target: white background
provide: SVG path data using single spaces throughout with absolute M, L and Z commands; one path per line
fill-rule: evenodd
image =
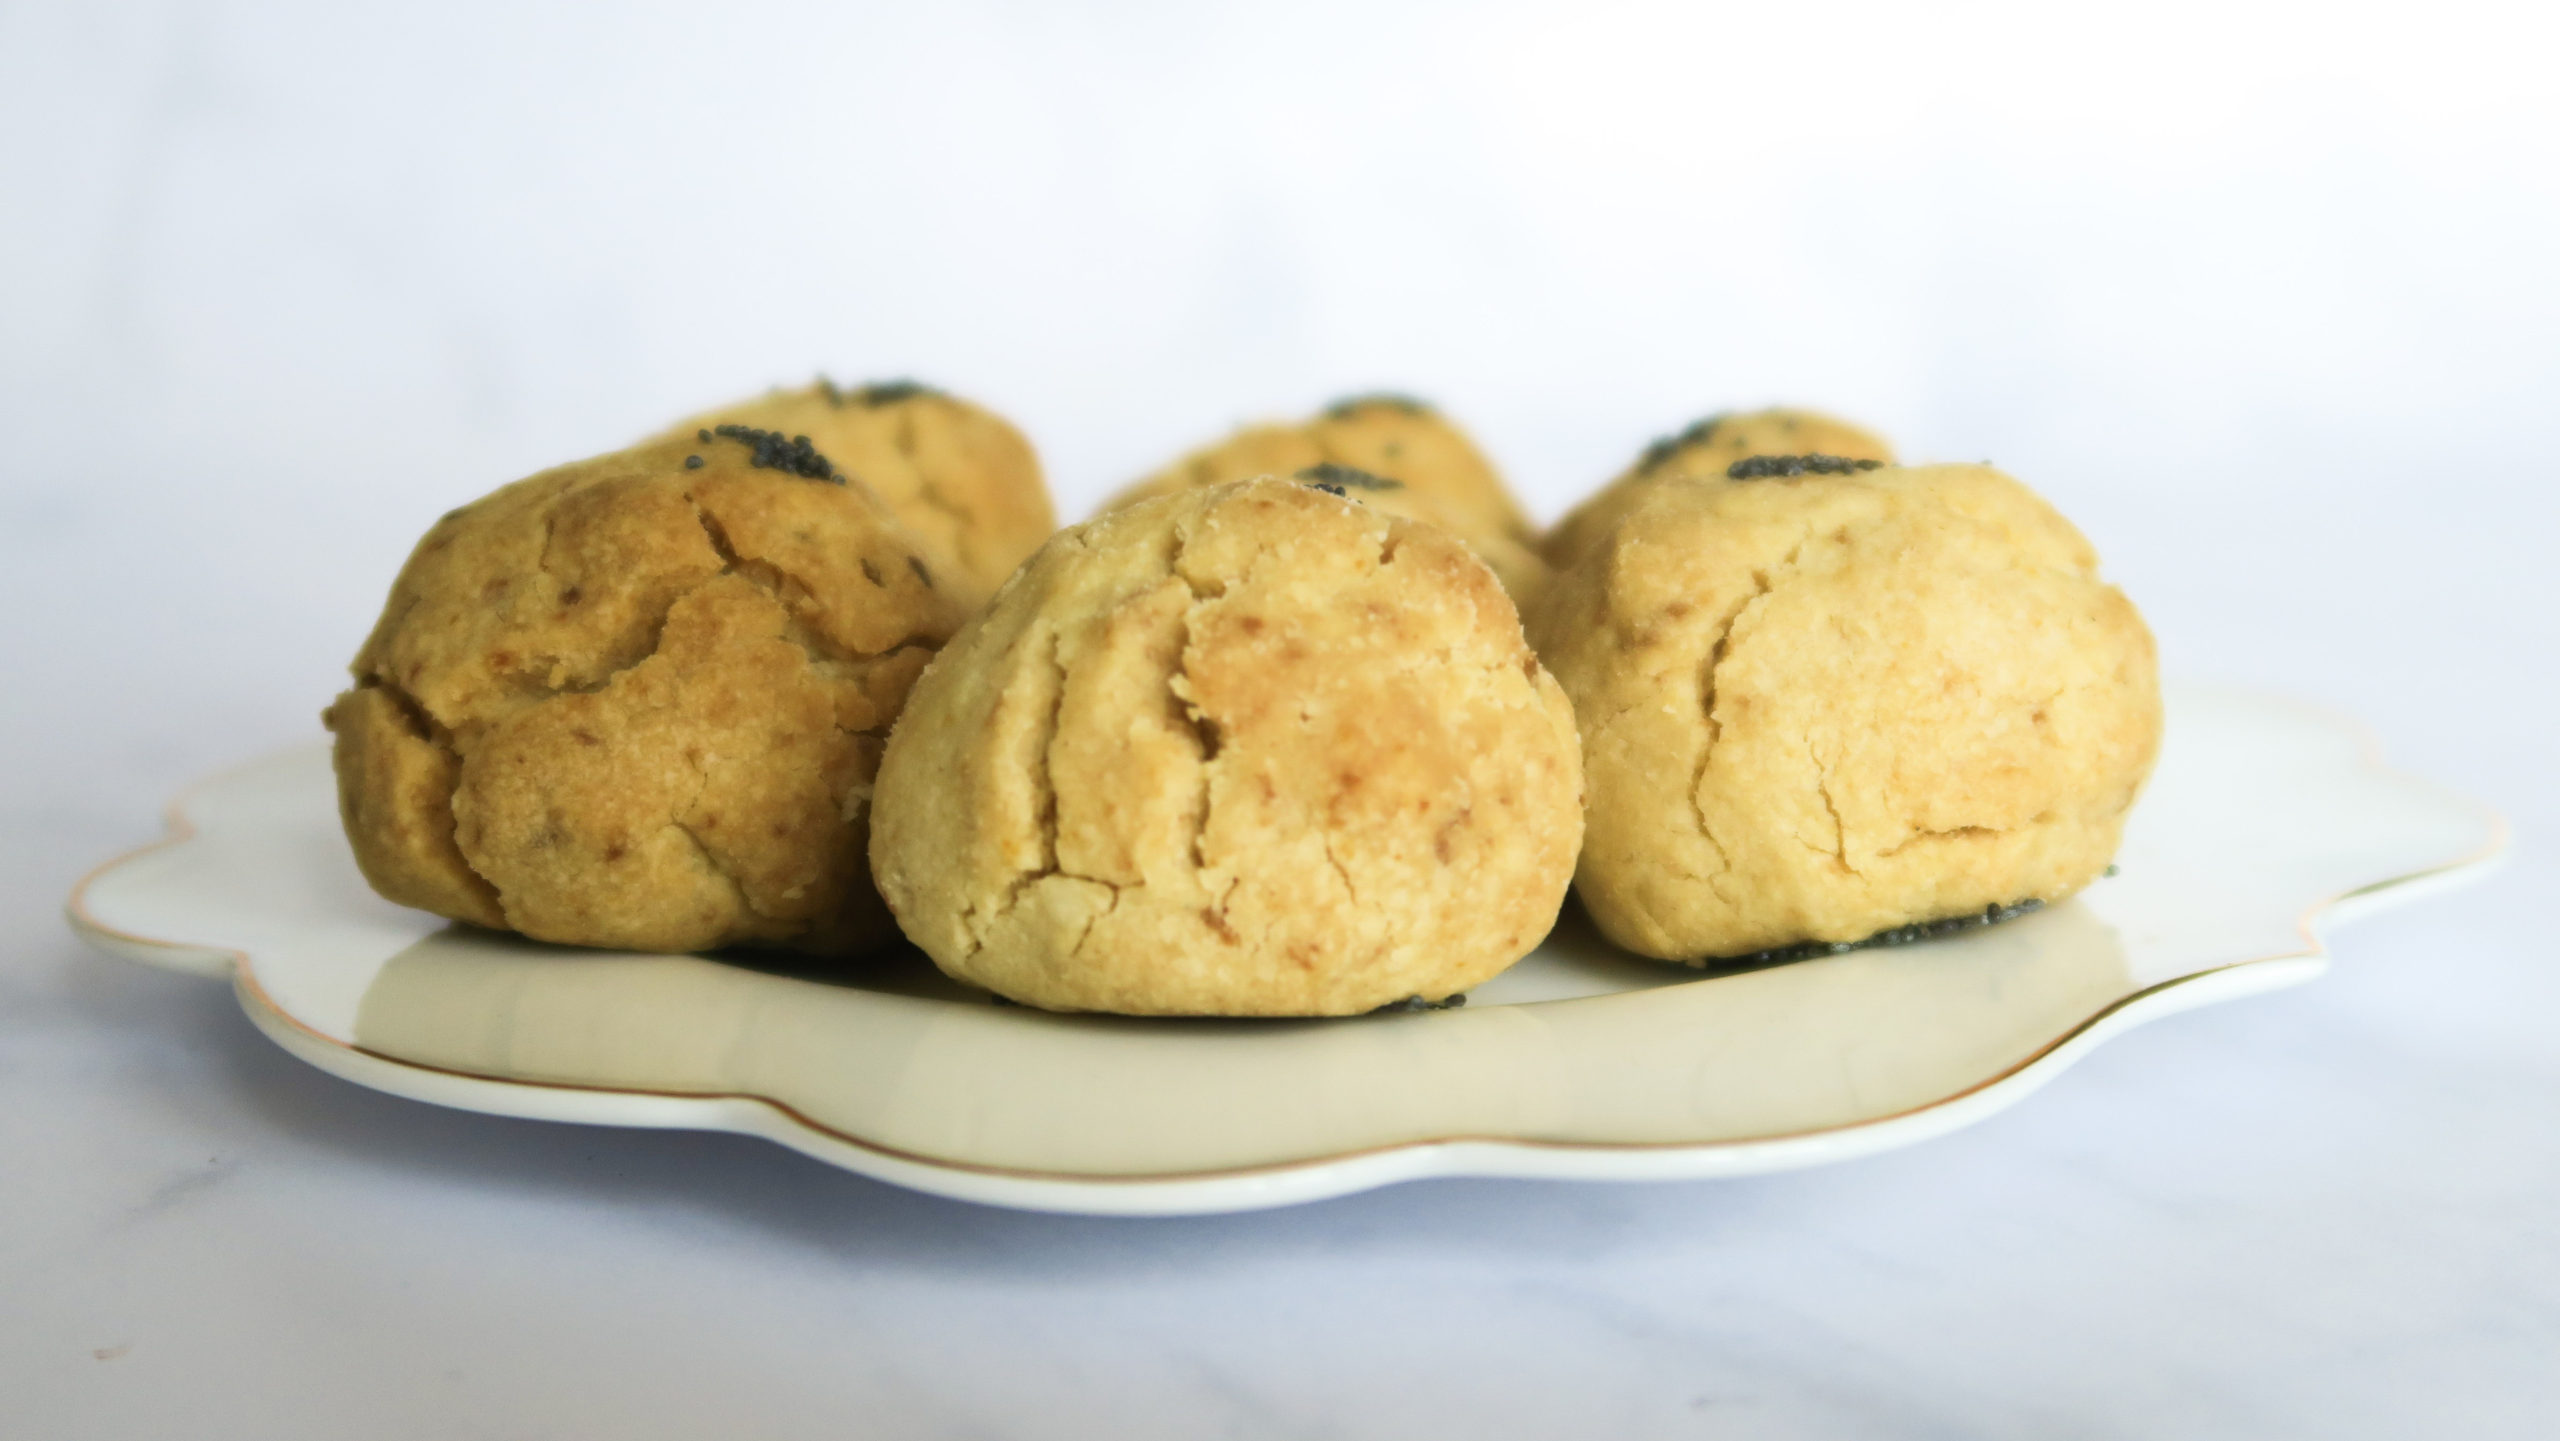
M 1061 6 L 0 6 L 0 776 L 0 1435 L 509 1436 L 767 1434 L 1412 1434 L 2525 1435 L 2560 1408 L 2560 986 L 2550 939 L 2560 504 L 2560 39 L 2533 6 Z M 217 989 L 82 955 L 53 912 L 88 863 L 153 834 L 158 801 L 203 770 L 306 739 L 402 555 L 433 515 L 500 482 L 819 368 L 845 380 L 913 374 L 995 405 L 1039 444 L 1065 513 L 1231 423 L 1382 385 L 1438 398 L 1550 518 L 1657 434 L 1722 406 L 1802 402 L 1868 421 L 1918 459 L 1994 459 L 2078 518 L 2159 630 L 2167 669 L 2309 696 L 2364 719 L 2401 762 L 2501 805 L 2523 841 L 2499 882 L 2346 932 L 2319 987 L 2139 1032 L 1991 1125 L 1901 1156 L 1766 1181 L 1634 1189 L 1436 1183 L 1270 1216 L 1135 1225 L 1022 1217 L 909 1197 L 743 1141 L 579 1131 L 440 1113 L 354 1091 L 266 1050 Z

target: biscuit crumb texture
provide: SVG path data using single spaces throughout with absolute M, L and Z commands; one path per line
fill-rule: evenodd
M 1649 444 L 1628 470 L 1567 514 L 1543 537 L 1543 557 L 1555 568 L 1571 567 L 1585 558 L 1658 482 L 1695 476 L 1731 476 L 1732 466 L 1755 458 L 1816 455 L 1852 461 L 1896 462 L 1892 448 L 1882 437 L 1847 421 L 1807 410 L 1777 408 L 1709 416 Z
M 2162 717 L 2153 640 L 2129 600 L 2098 578 L 2096 556 L 2077 530 L 2019 482 L 1984 466 L 1952 465 L 1750 480 L 1684 476 L 1655 484 L 1581 564 L 1559 574 L 1530 629 L 1581 718 L 1590 806 L 1576 887 L 1601 930 L 1624 947 L 1667 960 L 1730 957 L 1808 942 L 1855 942 L 1891 928 L 2073 894 L 2106 868 L 2158 747 Z
M 915 677 L 963 614 L 909 566 L 917 548 L 886 509 L 863 490 L 755 463 L 751 444 L 685 437 L 552 470 L 506 487 L 443 518 L 418 544 L 353 667 L 357 683 L 329 708 L 343 820 L 363 874 L 392 901 L 553 942 L 681 952 L 745 943 L 833 954 L 885 940 L 892 929 L 864 868 L 868 798 L 887 731 Z
M 906 933 L 953 976 L 1049 1010 L 1223 1016 L 1353 1015 L 1412 997 L 1439 1002 L 1500 972 L 1545 937 L 1568 889 L 1582 825 L 1579 750 L 1566 696 L 1528 651 L 1514 610 L 1487 568 L 1450 536 L 1305 485 L 1268 479 L 1181 491 L 1108 513 L 1058 535 L 939 656 L 919 681 L 882 764 L 872 844 L 873 871 Z
M 1132 485 L 1106 504 L 1106 510 L 1185 489 L 1265 476 L 1285 478 L 1328 467 L 1344 468 L 1397 483 L 1391 487 L 1363 488 L 1356 498 L 1380 511 L 1436 526 L 1462 540 L 1494 570 L 1516 605 L 1526 608 L 1546 579 L 1548 567 L 1538 554 L 1538 534 L 1487 458 L 1454 424 L 1421 402 L 1390 394 L 1345 398 L 1304 423 L 1251 425 Z
M 1013 426 L 984 408 L 910 381 L 844 389 L 822 379 L 807 387 L 783 390 L 684 421 L 664 434 L 668 440 L 727 423 L 807 439 L 836 469 L 878 496 L 914 537 L 932 574 L 970 610 L 984 603 L 998 585 L 1056 529 L 1055 511 L 1033 448 Z

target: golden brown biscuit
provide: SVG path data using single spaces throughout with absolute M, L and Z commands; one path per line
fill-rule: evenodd
M 913 382 L 890 382 L 845 389 L 821 379 L 809 387 L 777 391 L 683 422 L 661 438 L 681 438 L 701 428 L 733 423 L 811 439 L 814 448 L 881 498 L 922 546 L 924 556 L 954 596 L 973 609 L 1056 529 L 1056 517 L 1035 453 L 1017 429 L 986 409 Z
M 2161 712 L 2152 639 L 2130 602 L 2098 578 L 2095 553 L 2070 524 L 2017 481 L 1981 465 L 1857 470 L 1851 462 L 1756 459 L 1732 467 L 1747 479 L 1684 477 L 1656 483 L 1578 566 L 1559 573 L 1530 629 L 1581 718 L 1590 811 L 1576 887 L 1601 930 L 1629 949 L 1672 960 L 1733 956 L 1808 941 L 1853 942 L 1893 927 L 2071 895 L 2105 868 L 2159 744 Z
M 1343 399 L 1304 423 L 1251 425 L 1132 485 L 1105 504 L 1105 511 L 1182 489 L 1260 477 L 1326 479 L 1324 467 L 1338 467 L 1374 476 L 1387 484 L 1345 486 L 1372 508 L 1440 527 L 1464 541 L 1493 568 L 1516 604 L 1527 606 L 1548 570 L 1538 553 L 1536 532 L 1489 462 L 1462 432 L 1424 403 L 1399 396 L 1375 395 Z
M 1415 997 L 1440 1001 L 1500 972 L 1546 935 L 1569 883 L 1581 819 L 1578 749 L 1565 697 L 1527 649 L 1514 610 L 1485 566 L 1447 534 L 1294 483 L 1260 480 L 1179 491 L 1108 513 L 1055 537 L 941 653 L 919 681 L 882 764 L 872 843 L 873 871 L 906 933 L 952 975 L 1042 1008 L 1146 1014 L 1340 1016 Z
M 387 898 L 444 915 L 565 943 L 667 951 L 756 943 L 826 953 L 885 939 L 890 926 L 865 873 L 866 803 L 885 735 L 916 675 L 964 614 L 892 514 L 810 447 L 734 426 L 728 433 L 640 447 L 538 474 L 447 515 L 420 541 L 352 668 L 358 682 L 329 709 L 344 821 L 363 874 Z
M 1741 413 L 1722 413 L 1699 420 L 1679 433 L 1654 440 L 1629 469 L 1569 513 L 1547 533 L 1540 548 L 1549 565 L 1559 569 L 1577 564 L 1642 497 L 1651 483 L 1679 476 L 1721 476 L 1734 463 L 1751 457 L 1821 454 L 1893 465 L 1896 459 L 1887 441 L 1851 423 L 1809 411 L 1779 408 Z

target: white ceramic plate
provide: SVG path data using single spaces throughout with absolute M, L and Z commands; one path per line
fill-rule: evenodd
M 1942 1134 L 2017 1101 L 2110 1034 L 2171 1011 L 2298 983 L 2325 966 L 2311 923 L 2478 873 L 2504 844 L 2498 819 L 2428 783 L 2382 768 L 2352 727 L 2288 703 L 2227 690 L 2173 689 L 2168 742 L 2112 876 L 2071 902 L 1964 936 L 1715 976 L 1626 957 L 1572 924 L 1458 1010 L 1291 1023 L 1064 1018 L 998 1004 L 942 979 L 921 958 L 794 975 L 701 957 L 571 951 L 454 927 L 380 901 L 361 882 L 339 834 L 326 752 L 315 746 L 260 762 L 204 785 L 172 812 L 173 840 L 105 865 L 71 897 L 73 925 L 104 949 L 161 966 L 230 977 L 247 1015 L 284 1048 L 325 1070 L 386 1092 L 469 1110 L 570 1122 L 744 1131 L 899 1185 L 1006 1206 L 1095 1213 L 1191 1213 L 1278 1206 L 1429 1175 L 1642 1179 L 1732 1175 L 1842 1160 Z

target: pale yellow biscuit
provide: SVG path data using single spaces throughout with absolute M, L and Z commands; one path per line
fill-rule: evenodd
M 1033 448 L 1013 426 L 984 408 L 909 381 L 841 388 L 822 379 L 806 388 L 777 391 L 685 421 L 661 437 L 672 440 L 728 422 L 810 439 L 815 449 L 882 499 L 922 547 L 924 556 L 954 596 L 974 609 L 1056 528 L 1055 511 Z
M 811 449 L 759 431 L 654 444 L 541 473 L 445 516 L 419 543 L 353 666 L 357 684 L 329 708 L 344 823 L 362 872 L 385 897 L 454 918 L 574 944 L 671 951 L 750 943 L 824 952 L 858 949 L 891 933 L 864 866 L 868 795 L 885 735 L 917 673 L 964 615 L 890 512 Z
M 1894 927 L 2072 894 L 2104 870 L 2157 749 L 2162 719 L 2152 639 L 2130 602 L 2098 578 L 2095 553 L 2070 524 L 2017 481 L 1984 466 L 1881 468 L 1754 462 L 1779 473 L 1756 479 L 1681 477 L 1654 484 L 1580 564 L 1559 574 L 1530 625 L 1541 655 L 1572 697 L 1582 728 L 1590 811 L 1576 889 L 1604 933 L 1634 951 L 1675 960 L 1732 956 L 1804 942 L 1854 942 Z
M 1650 444 L 1629 469 L 1575 508 L 1546 533 L 1540 549 L 1550 565 L 1559 569 L 1576 564 L 1641 500 L 1651 483 L 1683 476 L 1722 476 L 1733 463 L 1753 457 L 1819 454 L 1892 465 L 1896 458 L 1886 440 L 1852 423 L 1810 411 L 1776 408 L 1757 411 L 1715 414 Z
M 872 844 L 873 871 L 906 933 L 952 975 L 1038 1007 L 1143 1014 L 1338 1015 L 1459 993 L 1506 968 L 1548 932 L 1568 886 L 1581 828 L 1579 756 L 1569 704 L 1527 648 L 1514 610 L 1486 566 L 1447 534 L 1300 484 L 1261 480 L 1179 491 L 1108 513 L 1056 536 L 945 649 L 919 681 L 882 762 Z
M 1326 466 L 1361 472 L 1386 484 L 1349 483 L 1344 488 L 1370 507 L 1439 527 L 1462 539 L 1493 568 L 1516 604 L 1526 607 L 1547 576 L 1534 528 L 1490 463 L 1463 432 L 1427 405 L 1403 396 L 1376 395 L 1345 398 L 1303 423 L 1251 425 L 1131 485 L 1104 505 L 1106 510 L 1187 488 L 1265 476 L 1326 480 Z

